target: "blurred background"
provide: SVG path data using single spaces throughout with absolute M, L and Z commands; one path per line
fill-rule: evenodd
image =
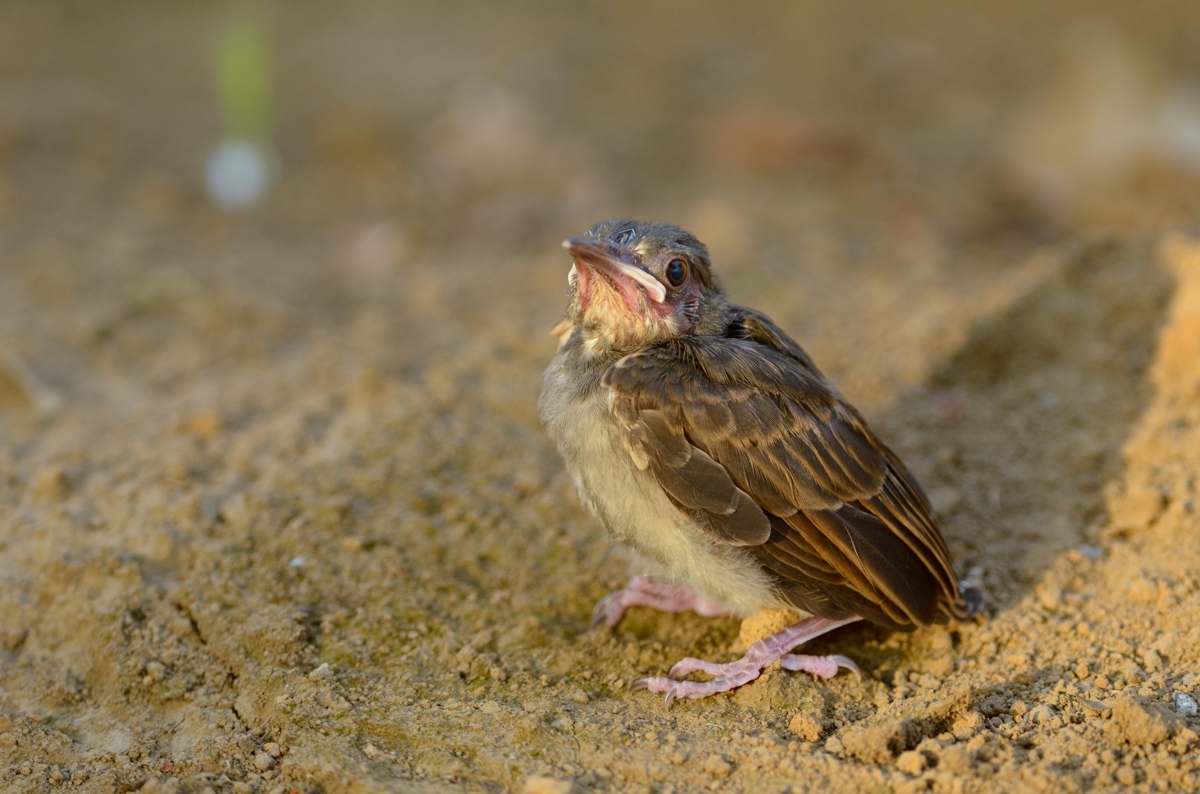
M 670 2 L 644 3 L 300 2 L 6 2 L 0 5 L 0 340 L 40 327 L 55 305 L 83 303 L 21 343 L 22 354 L 72 377 L 41 344 L 46 333 L 86 337 L 132 311 L 191 316 L 252 302 L 261 324 L 293 323 L 285 337 L 396 299 L 449 315 L 506 298 L 517 325 L 535 329 L 558 316 L 564 264 L 557 242 L 607 216 L 641 216 L 681 223 L 706 240 L 735 295 L 765 303 L 797 332 L 823 336 L 821 315 L 842 326 L 867 289 L 892 296 L 939 293 L 938 304 L 893 323 L 900 342 L 942 345 L 948 307 L 994 291 L 1035 248 L 1076 232 L 1157 227 L 1192 221 L 1200 173 L 1200 11 L 1186 0 L 1176 2 L 952 4 L 933 2 Z M 836 375 L 870 381 L 842 361 L 864 342 L 851 327 L 824 345 Z M 922 374 L 886 357 L 865 368 L 908 381 Z M 463 285 L 487 279 L 490 289 L 451 297 L 455 269 Z M 518 309 L 533 287 L 544 313 Z
M 151 775 L 230 775 L 260 791 L 296 790 L 316 773 L 334 790 L 352 768 L 390 792 L 397 777 L 513 786 L 531 772 L 584 779 L 583 768 L 605 767 L 616 791 L 658 769 L 685 789 L 711 790 L 706 755 L 733 751 L 702 708 L 663 709 L 625 684 L 690 654 L 716 658 L 738 637 L 735 622 L 642 615 L 627 633 L 585 632 L 592 603 L 625 581 L 629 566 L 583 509 L 539 425 L 535 405 L 571 267 L 559 242 L 604 218 L 629 216 L 683 224 L 706 242 L 732 299 L 766 311 L 798 339 L 926 484 L 962 573 L 986 589 L 992 622 L 944 634 L 846 630 L 867 678 L 821 684 L 779 675 L 717 705 L 728 728 L 828 737 L 934 676 L 958 675 L 986 699 L 982 714 L 1020 716 L 1072 672 L 1142 686 L 1115 650 L 1155 642 L 1150 672 L 1195 634 L 1196 612 L 1174 607 L 1136 553 L 1112 545 L 1112 569 L 1089 568 L 1115 534 L 1170 513 L 1160 483 L 1121 485 L 1127 461 L 1160 471 L 1160 450 L 1129 457 L 1127 441 L 1155 392 L 1147 373 L 1172 289 L 1155 247 L 1173 231 L 1196 232 L 1200 194 L 1200 6 L 1193 0 L 981 3 L 919 0 L 607 2 L 0 0 L 0 781 L 40 791 L 37 775 L 95 781 L 91 791 L 133 790 Z M 1072 724 L 1037 719 L 1037 740 L 1069 749 L 1036 757 L 1027 732 L 970 774 L 1006 767 L 999 788 L 1057 787 L 1072 768 L 1075 788 L 1106 787 L 1123 755 L 1095 754 L 1107 723 L 1070 705 Z M 904 772 L 886 778 L 806 749 L 792 760 L 834 792 L 898 787 Z M 680 733 L 695 762 L 667 770 L 653 728 Z M 1184 525 L 1156 547 L 1192 566 L 1180 550 L 1197 532 Z M 1172 488 L 1190 495 L 1196 467 L 1182 461 Z M 1170 697 L 1165 677 L 1141 695 Z M 1069 738 L 1087 716 L 1083 750 Z

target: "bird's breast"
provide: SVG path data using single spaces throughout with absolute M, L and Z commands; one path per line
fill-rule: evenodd
M 596 515 L 615 538 L 631 547 L 657 570 L 650 572 L 690 586 L 738 614 L 749 614 L 765 606 L 782 605 L 761 566 L 745 550 L 720 543 L 694 524 L 668 497 L 648 470 L 638 470 L 621 439 L 620 429 L 607 407 L 607 392 L 596 377 L 590 387 L 558 358 L 547 372 L 540 406 L 543 422 L 562 455 L 585 506 Z

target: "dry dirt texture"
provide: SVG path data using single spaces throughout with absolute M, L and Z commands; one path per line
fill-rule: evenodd
M 224 3 L 9 0 L 0 5 L 0 790 L 17 792 L 730 791 L 1197 791 L 1200 776 L 1200 246 L 1194 214 L 1200 204 L 1200 12 L 1194 2 L 1062 3 L 291 3 L 266 6 L 273 35 L 278 183 L 262 209 L 231 218 L 206 199 L 200 173 L 221 132 L 211 61 Z M 615 214 L 678 221 L 706 239 L 734 299 L 767 311 L 798 338 L 927 484 L 963 573 L 987 593 L 987 613 L 974 623 L 907 634 L 849 626 L 811 647 L 853 656 L 865 673 L 824 682 L 777 671 L 731 694 L 672 706 L 628 686 L 688 655 L 730 660 L 740 647 L 738 622 L 634 610 L 615 631 L 587 631 L 592 604 L 625 581 L 628 561 L 581 508 L 536 419 L 535 401 L 565 300 L 564 237 Z

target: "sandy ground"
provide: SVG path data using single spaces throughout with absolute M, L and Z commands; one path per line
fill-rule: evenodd
M 279 182 L 259 211 L 231 218 L 210 204 L 199 174 L 221 131 L 210 62 L 223 4 L 9 0 L 0 6 L 0 790 L 17 792 L 730 791 L 1197 791 L 1200 781 L 1200 242 L 1194 220 L 1200 194 L 1200 16 L 1192 3 L 1096 4 L 1087 18 L 1066 4 L 731 4 L 373 3 L 272 5 Z M 534 411 L 570 267 L 557 242 L 614 214 L 684 223 L 708 242 L 731 294 L 789 328 L 927 484 L 963 573 L 987 593 L 979 621 L 906 635 L 851 626 L 812 645 L 856 658 L 865 673 L 821 682 L 777 671 L 731 694 L 672 706 L 628 686 L 688 655 L 730 660 L 743 645 L 738 622 L 634 610 L 615 631 L 587 631 L 592 603 L 624 582 L 629 562 L 580 507 Z

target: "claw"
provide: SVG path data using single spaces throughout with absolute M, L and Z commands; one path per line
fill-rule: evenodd
M 844 668 L 853 672 L 860 680 L 862 677 L 862 672 L 858 665 L 852 660 L 847 657 L 839 655 L 836 655 L 832 657 L 837 663 L 840 668 Z
M 589 629 L 594 629 L 602 623 L 610 627 L 616 625 L 623 616 L 624 609 L 618 605 L 615 611 L 615 618 L 611 613 L 611 606 L 625 591 L 619 590 L 601 599 L 594 607 Z

